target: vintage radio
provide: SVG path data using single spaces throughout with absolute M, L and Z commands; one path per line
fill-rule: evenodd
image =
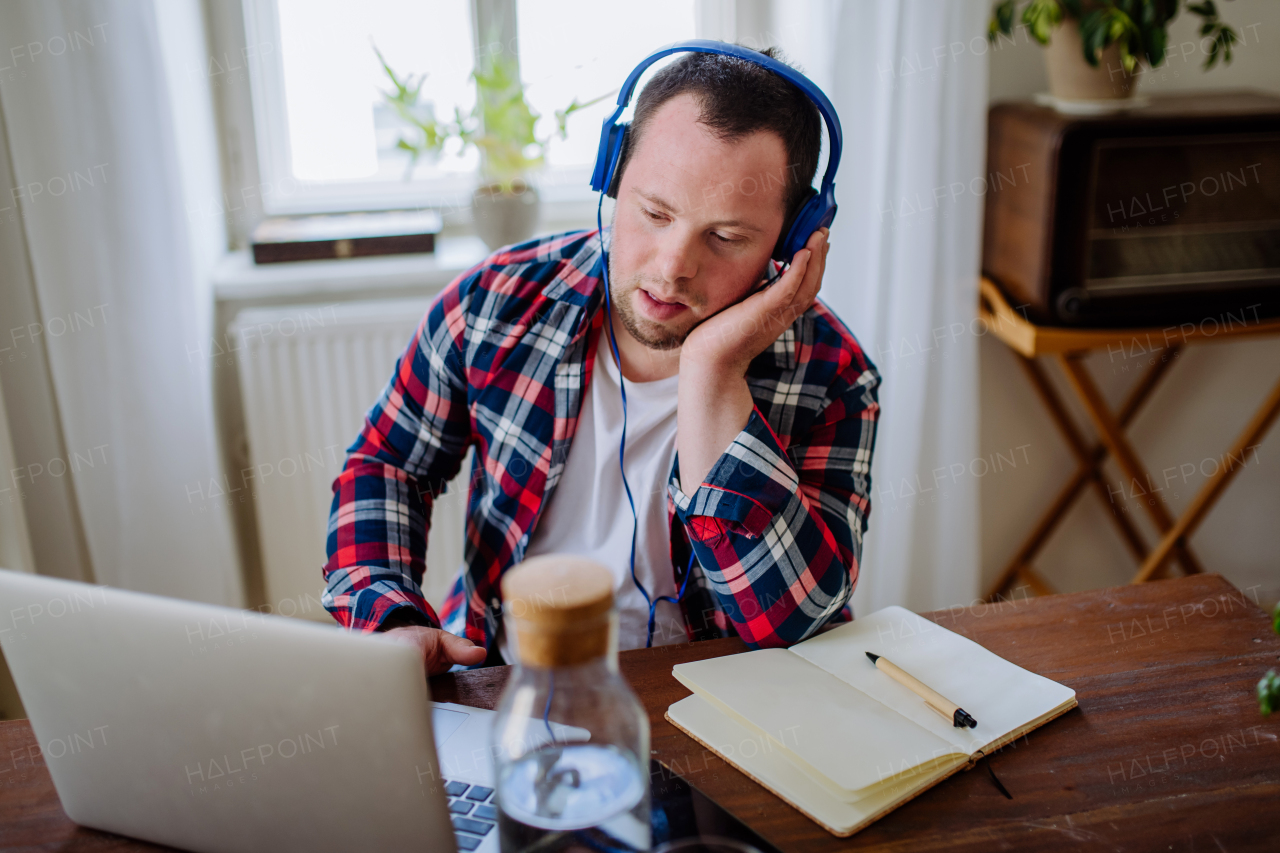
M 1280 97 L 1237 91 L 1151 97 L 1149 105 L 1101 117 L 1068 116 L 1032 103 L 999 103 L 989 111 L 983 270 L 1032 321 L 1048 325 L 1099 326 L 1156 326 L 1230 315 L 1245 322 L 1280 314 Z

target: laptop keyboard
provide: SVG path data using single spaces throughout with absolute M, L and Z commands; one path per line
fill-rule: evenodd
M 494 829 L 497 817 L 496 807 L 492 802 L 493 788 L 468 783 L 456 780 L 444 780 L 444 786 L 459 851 L 473 851 L 479 846 L 490 831 Z

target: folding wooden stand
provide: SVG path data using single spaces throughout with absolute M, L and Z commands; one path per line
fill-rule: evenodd
M 990 601 L 1019 579 L 1039 595 L 1054 592 L 1030 564 L 1082 491 L 1089 485 L 1105 504 L 1123 539 L 1140 567 L 1131 582 L 1141 583 L 1160 575 L 1171 556 L 1187 575 L 1204 570 L 1186 541 L 1242 466 L 1246 450 L 1260 441 L 1280 412 L 1280 381 L 1273 389 L 1227 454 L 1223 466 L 1207 480 L 1180 517 L 1174 518 L 1161 500 L 1140 502 L 1162 536 L 1154 549 L 1148 549 L 1141 535 L 1127 515 L 1113 510 L 1111 496 L 1119 491 L 1111 487 L 1101 467 L 1108 456 L 1114 457 L 1127 482 L 1150 485 L 1152 480 L 1123 432 L 1186 344 L 1280 334 L 1280 319 L 1228 323 L 1216 321 L 1210 330 L 1201 325 L 1145 329 L 1072 329 L 1034 325 L 1015 311 L 992 281 L 982 278 L 980 315 L 990 330 L 1013 351 L 1077 459 L 1076 474 L 1067 482 L 987 593 Z M 1118 411 L 1113 413 L 1082 362 L 1089 351 L 1102 348 L 1143 348 L 1161 355 L 1132 389 Z M 1036 358 L 1049 354 L 1059 362 L 1102 441 L 1091 446 L 1072 420 Z

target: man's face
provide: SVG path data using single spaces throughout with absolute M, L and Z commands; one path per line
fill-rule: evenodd
M 614 309 L 627 332 L 644 346 L 654 349 L 675 349 L 698 323 L 744 298 L 761 281 L 784 220 L 784 192 L 788 174 L 785 146 L 778 135 L 764 130 L 732 142 L 722 142 L 697 121 L 700 110 L 694 95 L 682 95 L 668 101 L 655 113 L 621 178 L 613 221 L 609 271 Z

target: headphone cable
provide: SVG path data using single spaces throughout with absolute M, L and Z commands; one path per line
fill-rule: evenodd
M 633 519 L 633 529 L 631 538 L 629 562 L 633 582 L 644 598 L 649 610 L 647 628 L 646 649 L 651 647 L 658 603 L 664 600 L 679 604 L 690 576 L 695 555 L 690 542 L 690 559 L 685 577 L 676 596 L 660 596 L 653 600 L 636 575 L 635 564 L 636 541 L 638 530 L 638 517 L 632 493 L 625 472 L 625 453 L 627 410 L 627 401 L 625 387 L 612 319 L 610 285 L 608 273 L 609 259 L 604 243 L 602 220 L 602 208 L 604 193 L 598 197 L 597 214 L 598 237 L 600 241 L 605 295 L 606 317 L 610 347 L 617 367 L 623 414 L 622 436 L 619 448 L 619 467 Z

